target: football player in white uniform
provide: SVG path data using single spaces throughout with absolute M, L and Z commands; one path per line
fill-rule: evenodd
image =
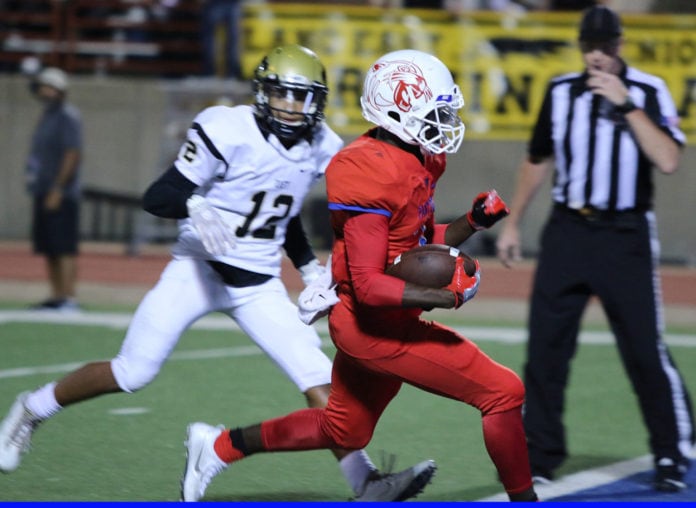
M 320 339 L 315 330 L 301 322 L 280 277 L 283 248 L 307 284 L 324 273 L 308 242 L 300 218 L 301 204 L 313 184 L 322 177 L 330 158 L 342 147 L 342 141 L 322 120 L 327 91 L 324 67 L 315 54 L 302 46 L 288 45 L 273 49 L 257 67 L 254 80 L 255 102 L 251 105 L 209 107 L 197 115 L 172 167 L 148 188 L 143 199 L 145 209 L 158 216 L 181 219 L 179 236 L 170 261 L 157 284 L 145 296 L 134 315 L 118 356 L 110 361 L 89 363 L 64 377 L 34 391 L 21 393 L 0 426 L 0 471 L 11 472 L 17 468 L 37 425 L 59 412 L 63 407 L 107 393 L 120 392 L 132 393 L 153 381 L 184 332 L 199 318 L 214 311 L 227 313 L 303 392 L 310 407 L 325 407 L 330 387 L 331 361 L 320 348 Z M 429 481 L 435 470 L 434 462 L 428 460 L 398 473 L 380 474 L 364 451 L 334 450 L 342 471 L 357 500 L 376 501 L 402 500 L 417 494 Z M 182 486 L 182 500 L 198 500 L 205 491 Z M 188 449 L 188 461 L 197 460 Z

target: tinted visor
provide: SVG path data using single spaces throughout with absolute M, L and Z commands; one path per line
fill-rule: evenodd
M 455 126 L 462 122 L 457 113 L 457 111 L 450 106 L 445 104 L 446 105 L 440 105 L 426 115 L 425 120 L 430 123 L 441 124 Z
M 284 99 L 290 101 L 305 102 L 312 92 L 310 88 L 300 88 L 290 87 L 279 84 L 265 84 L 264 88 L 269 98 Z

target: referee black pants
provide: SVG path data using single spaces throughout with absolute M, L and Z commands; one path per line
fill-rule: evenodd
M 541 249 L 535 276 L 529 316 L 529 335 L 524 376 L 526 391 L 524 421 L 533 473 L 549 477 L 568 455 L 563 415 L 570 363 L 576 351 L 581 318 L 591 296 L 598 297 L 607 316 L 626 372 L 635 391 L 650 439 L 650 448 L 656 459 L 666 457 L 682 461 L 694 442 L 694 422 L 690 396 L 662 338 L 663 322 L 660 281 L 657 269 L 658 246 L 653 212 L 627 213 L 588 219 L 570 210 L 557 206 L 552 212 L 541 236 Z M 602 379 L 596 379 L 597 400 L 601 399 Z

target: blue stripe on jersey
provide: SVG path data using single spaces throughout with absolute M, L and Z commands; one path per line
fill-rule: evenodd
M 331 210 L 340 210 L 361 212 L 372 213 L 383 215 L 387 217 L 391 217 L 392 215 L 390 211 L 381 209 L 375 209 L 365 208 L 357 206 L 345 205 L 338 203 L 329 203 L 328 207 L 330 211 Z

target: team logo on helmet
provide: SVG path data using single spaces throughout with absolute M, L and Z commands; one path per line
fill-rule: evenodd
M 430 153 L 435 154 L 456 152 L 463 138 L 465 126 L 456 112 L 465 104 L 459 89 L 454 82 L 450 71 L 440 60 L 433 56 L 417 50 L 398 50 L 383 56 L 373 64 L 366 75 L 362 95 L 360 99 L 363 117 L 370 122 L 390 132 L 406 143 L 420 146 Z
M 368 85 L 369 91 L 365 97 L 377 108 L 389 107 L 393 105 L 402 111 L 409 112 L 419 101 L 426 102 L 432 98 L 433 94 L 420 68 L 412 62 L 399 60 L 386 62 L 377 62 L 372 68 L 372 80 Z M 381 83 L 385 83 L 392 92 L 392 97 L 384 97 L 380 92 L 379 87 Z

